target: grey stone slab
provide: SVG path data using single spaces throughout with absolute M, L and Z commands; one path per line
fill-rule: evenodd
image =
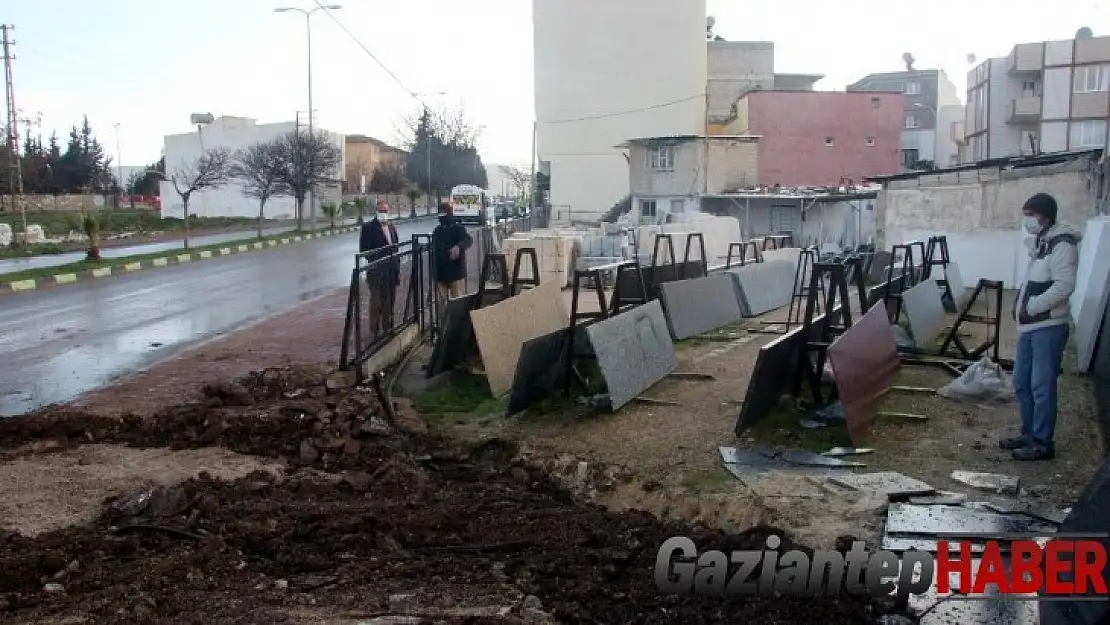
M 753 471 L 742 465 L 732 464 L 725 464 L 725 469 L 747 487 L 760 497 L 785 497 L 824 498 L 824 493 L 809 478 L 812 470 L 789 470 L 773 469 Z
M 869 454 L 874 452 L 874 449 L 868 448 L 842 447 L 834 447 L 821 453 L 821 455 L 831 457 L 839 457 L 861 455 Z
M 836 468 L 859 468 L 867 466 L 861 462 L 847 461 L 838 458 L 830 457 L 803 450 L 789 449 L 779 453 L 779 458 L 788 463 L 804 466 Z
M 910 333 L 918 349 L 932 347 L 935 340 L 943 330 L 946 320 L 940 289 L 935 279 L 931 278 L 923 281 L 902 294 L 902 306 L 908 320 Z
M 1033 505 L 1011 500 L 1006 501 L 996 500 L 984 503 L 987 509 L 1000 514 L 1021 514 L 1059 525 L 1063 523 L 1066 517 L 1066 512 L 1056 507 L 1045 505 Z
M 908 502 L 917 505 L 963 505 L 967 500 L 967 494 L 944 491 L 938 491 L 936 494 L 928 496 L 909 497 Z
M 837 485 L 862 491 L 884 494 L 890 499 L 918 495 L 930 495 L 936 491 L 933 487 L 921 481 L 897 472 L 876 472 L 874 473 L 859 473 L 833 477 L 829 480 Z
M 795 265 L 788 261 L 779 260 L 770 262 L 756 263 L 732 269 L 727 271 L 735 280 L 745 306 L 744 313 L 748 316 L 757 316 L 789 305 L 794 292 Z
M 901 535 L 883 534 L 881 541 L 881 549 L 899 552 L 914 550 L 937 553 L 937 539 Z M 985 549 L 985 542 L 970 541 L 972 553 L 982 553 Z M 958 553 L 960 549 L 960 543 L 956 541 L 950 541 L 948 547 L 949 553 Z M 1005 543 L 1000 543 L 1001 548 Z
M 478 350 L 473 327 L 469 314 L 477 299 L 477 293 L 452 298 L 447 301 L 443 315 L 443 326 L 434 346 L 426 376 L 432 377 L 462 364 L 469 358 L 478 354 Z
M 975 538 L 982 535 L 995 534 L 1042 533 L 1047 536 L 1056 532 L 1056 525 L 1024 515 L 984 512 L 957 506 L 921 506 L 904 503 L 892 503 L 888 510 L 885 532 L 895 535 L 923 535 L 954 538 Z
M 956 470 L 952 472 L 950 476 L 953 480 L 975 489 L 994 492 L 1000 494 L 1017 494 L 1020 486 L 1020 480 L 1017 476 Z
M 717 329 L 733 323 L 743 318 L 738 289 L 734 280 L 728 275 L 718 274 L 713 276 L 662 283 L 660 294 L 671 334 L 677 340 L 681 340 Z
M 965 600 L 945 600 L 956 593 L 950 592 L 945 596 L 937 592 L 937 577 L 934 576 L 932 587 L 923 594 L 909 596 L 909 610 L 921 615 L 918 625 L 1037 625 L 1045 608 L 1057 602 L 1036 601 L 1032 595 L 1021 601 L 1013 596 L 1001 597 L 996 586 L 987 586 L 983 594 L 958 597 Z M 972 576 L 976 575 L 981 561 L 974 558 L 971 563 Z M 950 589 L 958 588 L 958 576 L 950 576 Z M 1060 621 L 1044 621 L 1056 625 L 1070 625 Z M 1003 563 L 1003 568 L 1010 569 L 1007 557 Z
M 781 469 L 783 464 L 772 456 L 768 456 L 758 451 L 750 450 L 741 450 L 731 447 L 721 447 L 719 450 L 723 464 L 735 466 L 742 474 Z
M 525 341 L 522 345 L 513 380 L 507 411 L 507 415 L 513 415 L 546 398 L 562 386 L 565 381 L 568 331 L 564 329 Z
M 613 411 L 619 409 L 676 369 L 678 364 L 675 350 L 660 303 L 656 299 L 648 303 L 631 309 L 618 315 L 587 326 L 587 332 L 607 388 Z
M 877 251 L 872 257 L 867 280 L 869 284 L 879 284 L 886 281 L 888 269 L 892 259 L 892 254 L 888 251 Z

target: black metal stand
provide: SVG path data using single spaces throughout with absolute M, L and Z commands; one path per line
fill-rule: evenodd
M 538 258 L 534 248 L 529 247 L 517 249 L 514 261 L 514 267 L 510 284 L 510 293 L 514 295 L 518 294 L 524 287 L 533 288 L 540 285 L 540 278 Z M 529 256 L 531 263 L 531 278 L 520 278 L 520 273 L 522 261 L 525 256 Z
M 708 262 L 703 234 L 696 232 L 687 234 L 686 245 L 682 267 L 679 277 L 679 279 L 684 279 L 698 277 L 704 277 L 708 275 Z M 689 275 L 689 270 L 691 266 L 691 253 L 692 245 L 695 240 L 698 242 L 700 250 L 699 254 L 701 271 L 699 275 Z
M 958 312 L 955 297 L 948 279 L 948 266 L 950 262 L 950 256 L 946 236 L 933 236 L 929 238 L 923 262 L 921 280 L 932 278 L 932 270 L 934 266 L 939 267 L 943 273 L 943 277 L 935 279 L 941 291 L 942 302 L 947 312 Z
M 813 267 L 818 261 L 817 248 L 805 248 L 800 251 L 794 279 L 793 292 L 787 317 L 785 321 L 759 321 L 762 326 L 782 326 L 774 329 L 769 328 L 749 329 L 751 333 L 783 335 L 790 331 L 791 326 L 800 323 L 804 305 L 808 298 L 810 289 L 809 279 L 813 272 Z M 817 294 L 822 300 L 820 305 L 823 305 L 824 295 L 823 291 L 824 285 L 823 279 Z
M 584 325 L 614 316 L 626 310 L 651 301 L 642 295 L 646 292 L 641 271 L 638 261 L 626 261 L 613 266 L 597 267 L 584 270 L 576 270 L 573 277 L 571 310 L 566 343 L 566 369 L 564 395 L 570 396 L 572 383 L 577 382 L 581 388 L 587 389 L 587 384 L 575 365 L 576 360 L 587 358 L 597 358 L 592 352 L 579 352 L 577 344 L 577 328 L 580 320 Z M 596 294 L 598 303 L 598 312 L 583 312 L 579 310 L 581 287 L 586 283 L 591 284 Z M 616 269 L 615 287 L 610 302 L 607 304 L 603 286 L 601 272 L 607 269 Z M 625 295 L 623 285 L 629 284 L 620 279 L 625 276 L 634 284 L 638 282 L 640 296 Z
M 762 257 L 759 247 L 753 239 L 742 243 L 738 242 L 730 243 L 727 254 L 725 269 L 732 268 L 733 250 L 739 248 L 739 265 L 743 265 L 747 264 L 746 257 L 746 251 L 750 248 L 752 253 L 751 256 L 754 263 L 762 262 Z
M 902 308 L 901 303 L 902 293 L 916 284 L 913 244 L 895 244 L 891 250 L 891 261 L 887 269 L 887 277 L 883 290 L 883 300 L 892 324 L 899 323 Z M 895 264 L 899 251 L 903 252 L 899 274 L 895 277 Z M 894 302 L 893 309 L 890 302 Z
M 970 361 L 976 361 L 989 351 L 991 360 L 1001 365 L 1004 370 L 1012 371 L 1013 361 L 1000 359 L 1000 331 L 1004 282 L 980 279 L 971 296 L 960 312 L 955 323 L 949 332 L 939 351 L 940 357 L 954 357 Z M 988 338 L 975 348 L 969 349 L 963 342 L 960 335 L 961 328 L 966 322 L 984 325 L 988 330 Z M 982 316 L 970 313 L 981 294 L 986 302 L 986 314 Z M 955 354 L 951 350 L 952 346 L 956 349 Z
M 794 246 L 793 234 L 778 234 L 776 235 L 767 235 L 763 240 L 763 250 L 773 249 L 776 250 Z
M 828 349 L 833 340 L 853 325 L 844 263 L 819 263 L 813 266 L 801 331 L 801 350 L 797 357 L 792 392 L 794 397 L 800 396 L 803 382 L 808 382 L 815 407 L 822 407 L 836 399 L 835 385 L 829 395 L 824 397 L 822 381 Z M 824 315 L 817 316 L 818 302 L 823 285 L 827 285 L 824 301 Z M 837 305 L 838 297 L 842 303 Z
M 472 308 L 476 310 L 487 305 L 486 300 L 487 293 L 500 295 L 502 300 L 509 298 L 512 294 L 510 282 L 506 279 L 509 275 L 506 259 L 504 253 L 487 253 L 484 258 L 479 281 L 479 285 L 476 298 Z M 498 274 L 501 278 L 500 282 L 495 282 L 494 279 Z

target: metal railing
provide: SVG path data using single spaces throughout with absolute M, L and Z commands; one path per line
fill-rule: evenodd
M 356 254 L 350 281 L 340 359 L 341 369 L 359 368 L 407 328 L 418 325 L 421 332 L 434 332 L 438 323 L 434 251 L 429 234 L 413 235 L 411 240 L 365 253 Z M 527 232 L 533 228 L 533 215 L 468 230 L 473 243 L 464 253 L 466 294 L 476 292 L 479 286 L 480 274 L 487 255 L 500 252 L 503 241 L 518 232 Z

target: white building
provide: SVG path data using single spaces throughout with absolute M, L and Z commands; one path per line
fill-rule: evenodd
M 1077 39 L 1017 44 L 1008 56 L 986 60 L 968 73 L 967 110 L 965 124 L 969 159 L 976 161 L 1023 155 L 1100 148 L 1107 146 L 1110 115 L 1110 37 L 1084 36 Z
M 705 128 L 707 65 L 706 0 L 533 0 L 536 138 L 540 172 L 550 175 L 550 200 L 553 222 L 594 221 L 629 193 L 627 159 L 617 145 L 636 137 L 703 134 Z
M 172 176 L 174 171 L 194 163 L 205 150 L 223 146 L 233 153 L 260 141 L 273 139 L 297 129 L 296 122 L 258 124 L 256 120 L 242 117 L 222 116 L 202 128 L 200 132 L 170 135 L 164 137 L 164 150 L 167 176 Z M 196 192 L 190 197 L 189 214 L 202 217 L 258 217 L 258 200 L 243 195 L 241 184 L 233 181 L 224 187 Z M 170 181 L 163 181 L 160 186 L 162 217 L 183 217 L 183 202 Z M 271 219 L 291 219 L 296 217 L 295 199 L 286 196 L 268 199 L 265 209 L 265 217 Z M 341 184 L 318 186 L 316 200 L 317 206 L 325 202 L 338 202 L 341 198 Z M 345 169 L 345 136 L 316 128 L 316 132 L 324 132 L 344 156 L 336 173 L 336 179 L 340 179 Z M 304 210 L 305 218 L 311 213 L 306 200 Z M 323 217 L 318 210 L 318 219 Z

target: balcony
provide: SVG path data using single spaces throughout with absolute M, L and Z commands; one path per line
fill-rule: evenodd
M 1006 114 L 1006 123 L 1013 124 L 1026 124 L 1038 121 L 1041 115 L 1041 98 L 1034 96 L 1015 98 L 1007 105 Z
M 1019 44 L 1014 47 L 1007 58 L 1007 71 L 1012 74 L 1024 74 L 1034 72 L 1039 72 L 1043 70 L 1043 43 L 1030 43 L 1028 44 Z

